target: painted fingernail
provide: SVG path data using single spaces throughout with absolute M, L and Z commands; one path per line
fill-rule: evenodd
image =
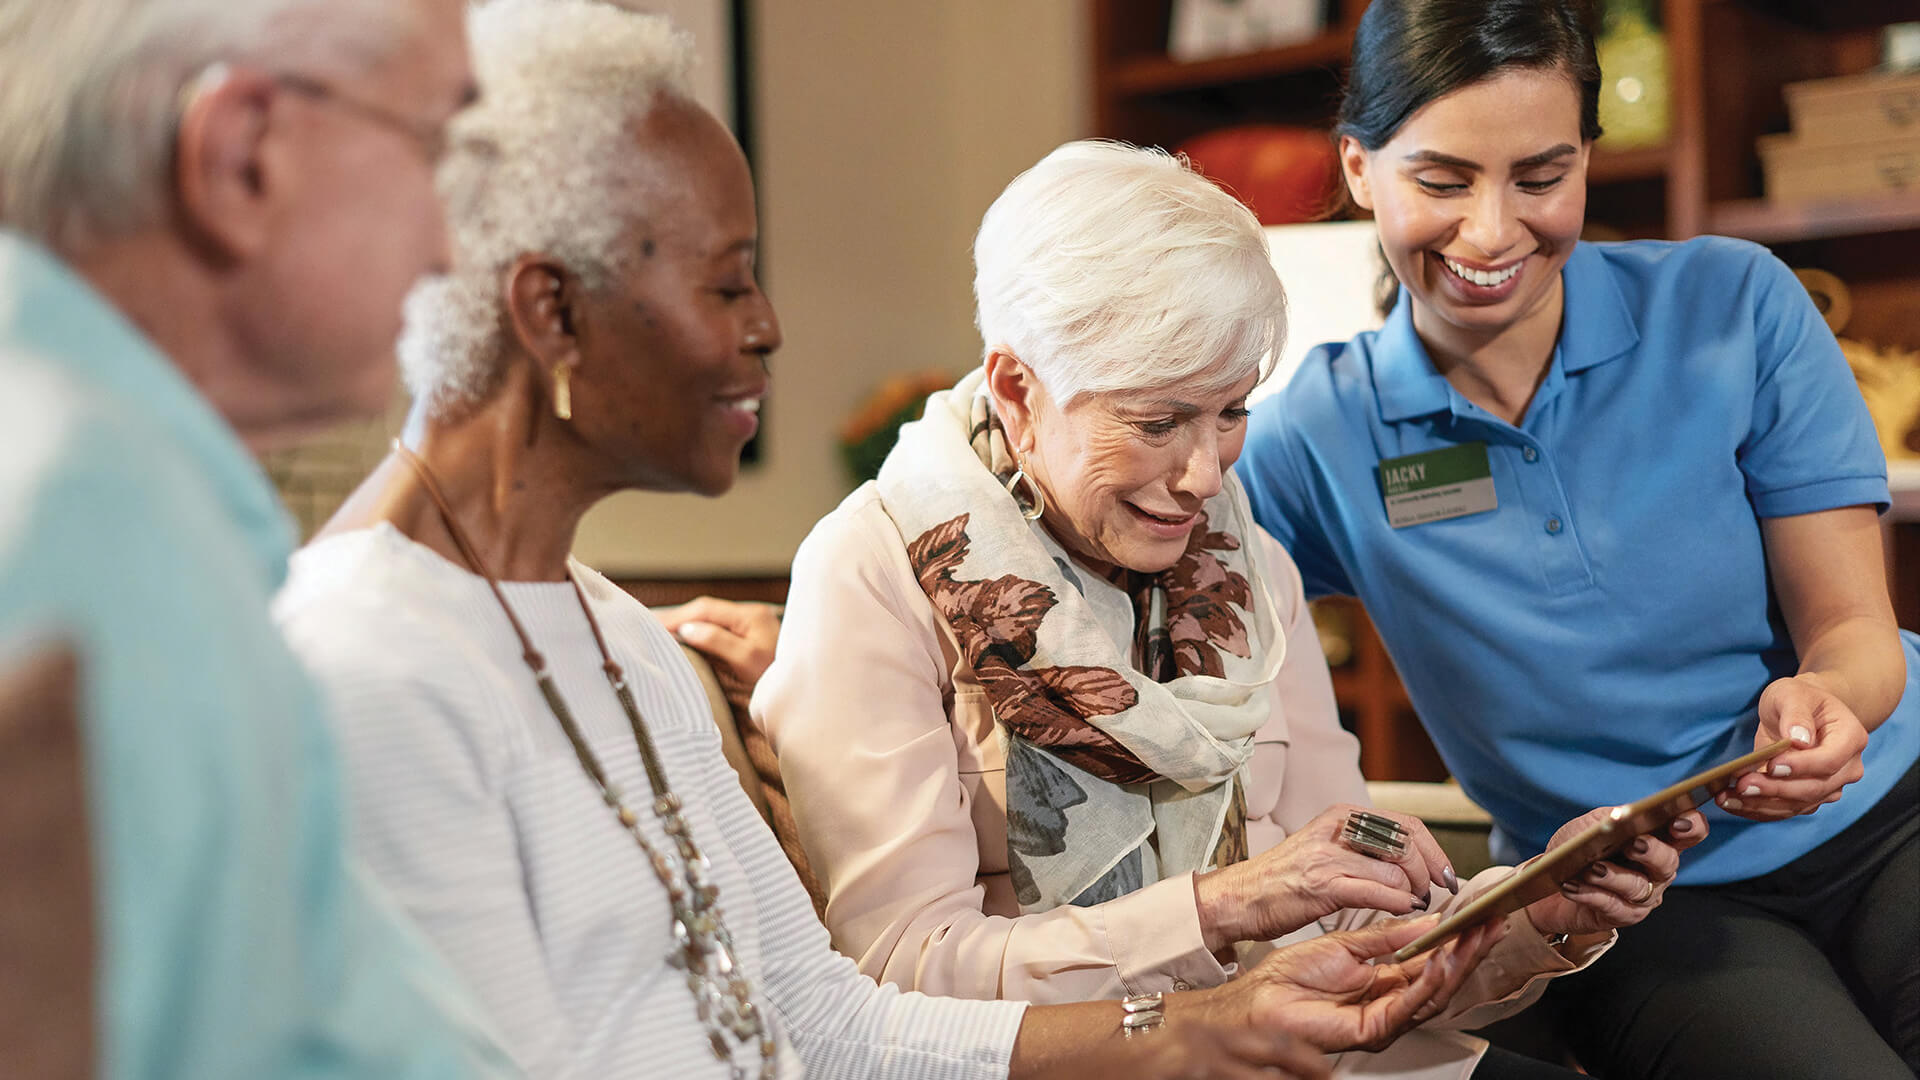
M 1690 833 L 1694 827 L 1693 819 L 1684 817 L 1675 821 L 1670 828 L 1670 832 L 1675 833 Z
M 1732 810 L 1737 810 L 1742 808 L 1743 804 L 1740 799 L 1728 796 L 1722 799 L 1722 806 L 1727 809 Z
M 1411 903 L 1412 909 L 1416 911 L 1426 911 L 1430 905 L 1428 897 L 1413 897 Z
M 1777 778 L 1790 776 L 1792 772 L 1791 766 L 1783 763 L 1775 763 L 1771 768 L 1771 775 Z
M 1644 854 L 1648 851 L 1650 846 L 1648 841 L 1643 837 L 1636 840 L 1631 848 L 1635 854 Z
M 1755 796 L 1761 793 L 1757 785 L 1748 785 L 1740 791 L 1742 796 Z
M 1449 866 L 1443 870 L 1443 880 L 1446 888 L 1451 892 L 1459 892 L 1459 882 L 1456 874 L 1453 868 Z
M 1810 743 L 1812 740 L 1810 730 L 1803 726 L 1797 725 L 1790 729 L 1789 735 L 1791 740 L 1802 743 Z
M 1604 879 L 1607 874 L 1607 868 L 1602 865 L 1595 865 L 1589 868 L 1589 875 L 1596 880 Z

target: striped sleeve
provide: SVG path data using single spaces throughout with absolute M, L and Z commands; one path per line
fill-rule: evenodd
M 1012 1048 L 1026 1003 L 935 998 L 878 984 L 859 972 L 854 961 L 832 950 L 826 930 L 817 919 L 806 892 L 769 831 L 739 787 L 736 776 L 718 753 L 703 758 L 703 790 L 714 793 L 711 806 L 751 882 L 761 919 L 765 995 L 810 1074 L 845 1080 L 1001 1080 L 1007 1075 Z
M 511 1058 L 530 1076 L 555 1080 L 567 1074 L 579 1038 L 559 999 L 543 954 L 540 932 L 526 891 L 518 837 L 507 799 L 513 776 L 499 731 L 506 725 L 490 672 L 471 664 L 456 649 L 437 647 L 433 634 L 416 633 L 408 645 L 368 629 L 382 623 L 354 618 L 352 604 L 318 605 L 283 626 L 302 657 L 327 685 L 353 787 L 352 819 L 357 847 L 388 892 L 424 929 L 476 992 Z

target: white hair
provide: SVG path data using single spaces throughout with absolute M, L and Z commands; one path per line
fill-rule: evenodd
M 0 222 L 68 254 L 156 221 L 166 207 L 178 114 L 185 87 L 196 74 L 221 61 L 315 74 L 337 74 L 378 63 L 417 26 L 417 11 L 410 5 L 387 0 L 0 0 Z
M 618 268 L 617 247 L 637 223 L 638 210 L 625 216 L 611 209 L 633 201 L 613 196 L 639 174 L 633 140 L 636 127 L 662 93 L 686 98 L 693 40 L 664 16 L 637 12 L 600 0 L 493 0 L 471 10 L 468 33 L 482 100 L 454 120 L 452 148 L 439 173 L 455 252 L 453 272 L 421 281 L 409 296 L 399 354 L 408 388 L 431 416 L 445 416 L 484 398 L 498 382 L 505 354 L 506 327 L 502 310 L 503 274 L 518 255 L 537 251 L 561 261 L 590 288 L 603 287 Z
M 1285 299 L 1259 223 L 1249 209 L 1178 158 L 1160 150 L 1089 139 L 1062 145 L 1012 181 L 985 214 L 974 244 L 976 319 L 986 352 L 1004 348 L 1028 366 L 1060 404 L 1082 395 L 1180 386 L 1193 392 L 1214 393 L 1270 372 L 1285 337 Z

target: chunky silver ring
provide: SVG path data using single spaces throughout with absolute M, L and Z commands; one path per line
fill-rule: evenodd
M 1347 846 L 1363 855 L 1388 861 L 1398 860 L 1405 853 L 1408 833 L 1403 825 L 1393 818 L 1363 810 L 1350 811 L 1341 831 L 1341 840 Z
M 1645 890 L 1642 894 L 1630 902 L 1636 905 L 1644 905 L 1652 899 L 1656 891 L 1656 887 L 1650 879 L 1643 882 L 1645 885 Z

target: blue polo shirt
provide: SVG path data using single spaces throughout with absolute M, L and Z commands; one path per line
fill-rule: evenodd
M 269 619 L 269 598 L 284 579 L 293 535 L 273 488 L 232 430 L 170 362 L 82 279 L 20 236 L 0 229 L 0 668 L 15 650 L 47 638 L 73 643 L 81 660 L 82 722 L 100 948 L 96 981 L 101 1078 L 333 1078 L 463 1080 L 519 1075 L 497 1048 L 470 993 L 377 889 L 347 847 L 341 768 L 317 688 Z
M 1289 385 L 1256 408 L 1240 468 L 1257 518 L 1294 556 L 1311 594 L 1354 594 L 1365 604 L 1448 768 L 1497 823 L 1494 853 L 1508 862 L 1541 851 L 1559 825 L 1593 807 L 1628 801 L 1752 748 L 1760 692 L 1798 667 L 1769 582 L 1759 520 L 1860 504 L 1889 505 L 1885 463 L 1861 397 L 1833 337 L 1791 272 L 1762 247 L 1721 237 L 1677 243 L 1578 244 L 1565 266 L 1563 327 L 1545 379 L 1518 427 L 1477 408 L 1438 374 L 1415 332 L 1405 294 L 1382 329 L 1314 350 Z M 1863 780 L 1817 814 L 1757 825 L 1711 809 L 1711 836 L 1684 859 L 1680 881 L 1706 885 L 1773 871 L 1839 832 L 1873 806 L 1920 754 L 1920 640 L 1907 634 L 1908 690 L 1896 711 L 1870 738 Z M 1382 459 L 1484 442 L 1498 506 L 1489 511 L 1395 529 L 1388 523 L 1377 467 Z

